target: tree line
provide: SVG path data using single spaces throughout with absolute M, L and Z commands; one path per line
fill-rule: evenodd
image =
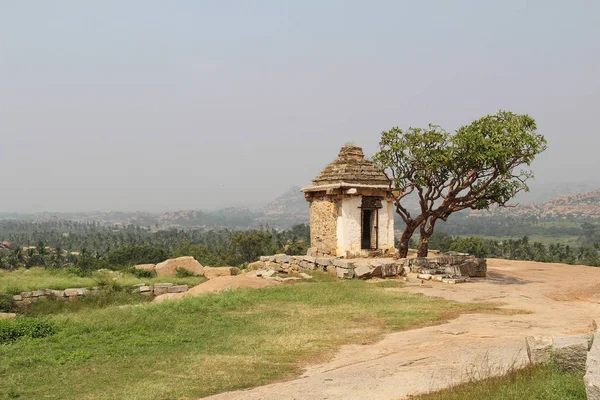
M 77 272 L 84 273 L 102 268 L 119 269 L 146 263 L 158 263 L 172 257 L 192 256 L 204 265 L 215 266 L 242 266 L 247 263 L 255 261 L 262 255 L 284 253 L 292 255 L 305 254 L 310 242 L 308 225 L 297 225 L 287 230 L 279 231 L 267 227 L 248 231 L 233 231 L 224 229 L 211 231 L 174 229 L 170 230 L 153 232 L 134 226 L 130 226 L 120 230 L 111 230 L 95 224 L 88 224 L 85 232 L 65 234 L 45 227 L 41 229 L 21 230 L 17 233 L 5 233 L 0 237 L 1 241 L 11 241 L 15 244 L 5 253 L 0 250 L 0 268 L 5 269 L 38 266 L 49 268 L 72 268 Z
M 517 260 L 574 264 L 593 266 L 600 266 L 600 244 L 596 242 L 592 244 L 585 244 L 577 247 L 564 244 L 551 244 L 547 245 L 537 242 L 531 242 L 527 236 L 517 239 L 512 239 L 500 241 L 484 239 L 480 237 L 455 237 L 443 232 L 435 232 L 430 239 L 430 247 L 444 252 L 453 251 L 464 253 L 468 253 L 481 258 L 499 258 Z

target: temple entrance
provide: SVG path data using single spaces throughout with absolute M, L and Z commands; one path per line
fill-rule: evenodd
M 373 210 L 366 210 L 362 209 L 362 228 L 361 245 L 361 249 L 373 249 L 371 244 L 372 240 L 372 218 Z
M 364 196 L 362 199 L 361 210 L 361 249 L 366 250 L 375 250 L 379 248 L 378 237 L 378 220 L 379 208 L 381 208 L 381 197 Z

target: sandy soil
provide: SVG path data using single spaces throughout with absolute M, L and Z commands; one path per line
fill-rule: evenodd
M 524 338 L 529 335 L 551 335 L 590 332 L 593 319 L 600 321 L 600 268 L 490 259 L 488 263 L 488 279 L 457 285 L 430 283 L 393 289 L 439 297 L 462 302 L 498 302 L 506 313 L 463 315 L 446 324 L 387 335 L 382 341 L 371 345 L 351 345 L 343 347 L 333 359 L 323 364 L 309 366 L 301 378 L 242 391 L 224 393 L 208 398 L 215 400 L 241 399 L 246 400 L 288 399 L 303 400 L 333 399 L 356 400 L 362 399 L 385 400 L 403 399 L 408 396 L 437 390 L 470 380 L 504 373 L 508 368 L 524 366 L 527 362 Z M 516 309 L 526 312 L 518 314 L 508 311 Z

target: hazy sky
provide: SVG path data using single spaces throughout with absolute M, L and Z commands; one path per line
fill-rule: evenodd
M 156 1 L 142 0 L 52 1 L 0 0 L 0 211 L 168 210 L 261 204 L 294 185 L 307 185 L 323 166 L 334 159 L 343 143 L 354 140 L 370 155 L 376 150 L 380 132 L 396 125 L 404 127 L 437 123 L 450 130 L 501 108 L 533 115 L 551 147 L 534 165 L 538 182 L 598 180 L 600 137 L 600 1 L 329 1 Z

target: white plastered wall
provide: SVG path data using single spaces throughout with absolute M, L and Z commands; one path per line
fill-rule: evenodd
M 389 249 L 394 248 L 394 213 L 393 202 L 389 201 L 382 201 L 383 208 L 379 209 L 378 228 L 379 235 L 378 240 L 379 249 L 383 249 L 385 250 Z
M 337 241 L 338 245 L 336 250 L 337 256 L 345 256 L 348 251 L 352 253 L 359 252 L 361 249 L 361 207 L 362 196 L 354 196 L 342 199 L 341 202 L 341 206 L 339 207 L 337 227 Z

